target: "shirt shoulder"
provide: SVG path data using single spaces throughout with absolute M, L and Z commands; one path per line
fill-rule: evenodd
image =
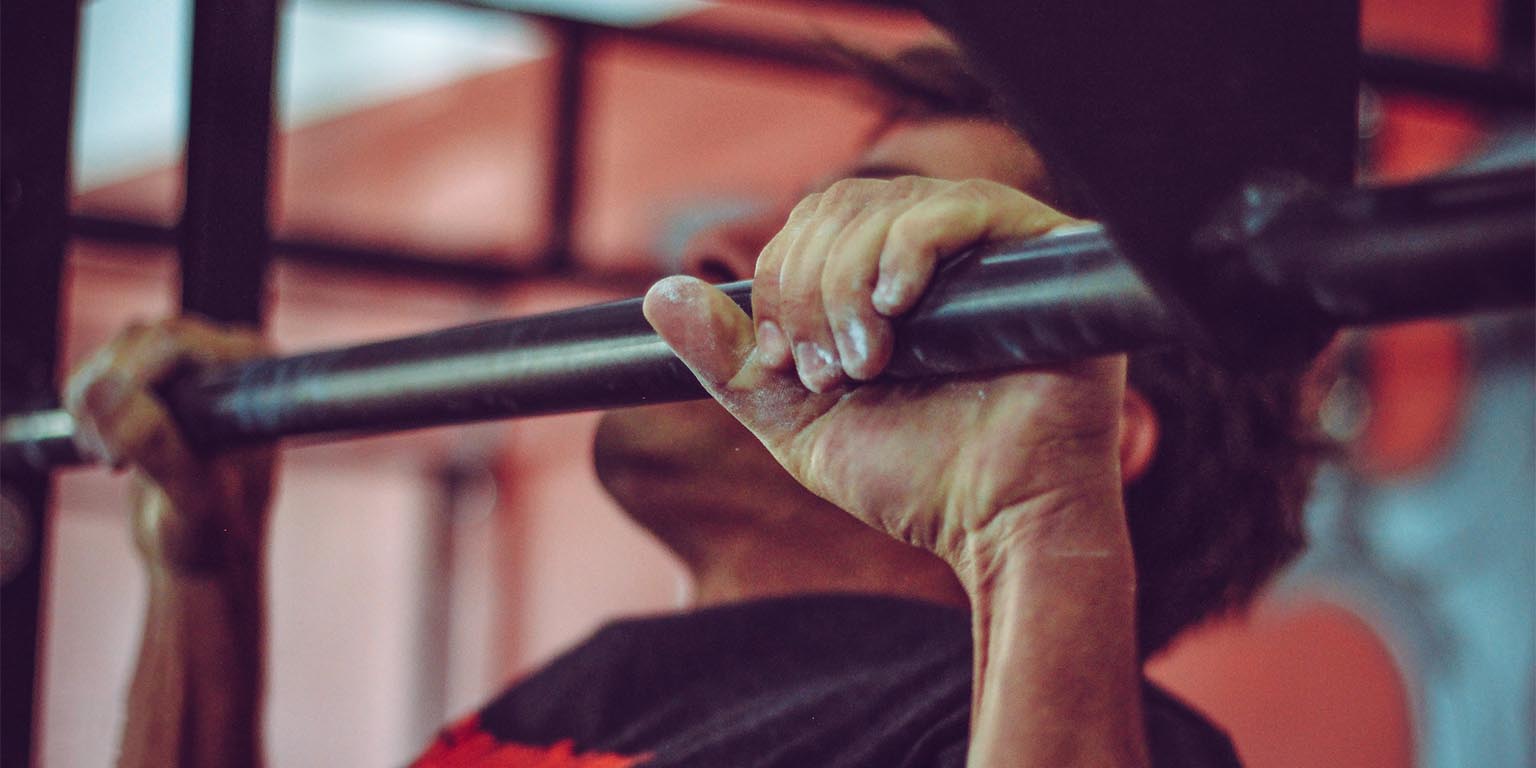
M 1152 765 L 1156 768 L 1240 768 L 1241 763 L 1228 735 L 1185 702 L 1152 683 L 1145 683 L 1144 688 L 1144 716 Z
M 1154 768 L 1241 768 L 1241 763 L 1228 736 L 1189 705 L 1152 683 L 1145 683 L 1143 687 L 1144 716 L 1151 759 Z M 935 768 L 966 768 L 967 742 L 960 741 L 943 750 L 933 764 Z

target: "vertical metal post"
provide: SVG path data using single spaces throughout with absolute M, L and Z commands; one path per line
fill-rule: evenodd
M 1499 23 L 1499 64 L 1503 69 L 1528 75 L 1536 65 L 1532 60 L 1533 51 L 1536 47 L 1536 3 L 1531 0 L 1503 0 L 1499 5 L 1500 16 Z
M 581 23 L 558 21 L 550 26 L 558 42 L 556 84 L 553 96 L 555 117 L 552 128 L 553 157 L 549 180 L 549 233 L 545 256 L 547 267 L 557 273 L 569 268 L 573 253 L 574 219 L 578 207 L 582 120 L 585 96 L 586 54 L 588 47 L 588 31 Z
M 454 623 L 454 608 L 458 563 L 457 536 L 466 512 L 466 506 L 491 471 L 485 457 L 467 454 L 450 457 L 428 469 L 423 478 L 434 492 L 433 502 L 422 519 L 424 526 L 418 538 L 424 559 L 422 576 L 424 587 L 417 614 L 412 688 L 414 743 L 426 743 L 448 718 L 456 714 L 448 709 Z
M 277 30 L 276 0 L 196 0 L 194 9 L 183 215 L 180 236 L 182 308 L 223 322 L 259 325 L 262 317 L 269 246 L 268 185 L 273 106 L 273 75 Z
M 0 6 L 0 178 L 0 337 L 0 416 L 55 405 L 60 280 L 65 247 L 69 193 L 68 157 L 80 4 L 50 0 L 8 0 Z M 0 765 L 20 768 L 33 762 L 36 696 L 49 493 L 47 475 L 19 469 L 0 478 L 0 622 Z

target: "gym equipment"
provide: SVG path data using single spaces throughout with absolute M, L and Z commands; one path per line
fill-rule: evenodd
M 299 435 L 341 436 L 510 417 L 647 404 L 705 397 L 695 379 L 645 323 L 638 298 L 544 315 L 483 323 L 385 342 L 211 368 L 172 383 L 163 394 L 194 446 L 212 449 Z M 1247 291 L 1230 291 L 1218 280 L 1208 301 L 1246 317 L 1267 337 L 1282 338 L 1300 316 L 1300 343 L 1309 348 L 1314 329 L 1494 310 L 1536 304 L 1536 165 L 1448 176 L 1414 184 L 1322 194 L 1273 186 L 1256 188 L 1195 240 L 1199 258 L 1224 261 L 1261 280 Z M 918 307 L 898 324 L 890 377 L 915 378 L 1013 368 L 1144 347 L 1185 337 L 1184 328 L 1137 274 L 1102 228 L 1090 227 L 1027 242 L 979 248 L 944 265 Z M 0 424 L 0 462 L 43 467 L 77 463 L 72 422 L 64 412 L 46 411 L 13 417 Z M 1271 350 L 1231 356 L 1232 364 L 1263 366 Z M 749 309 L 750 281 L 723 287 L 742 306 Z

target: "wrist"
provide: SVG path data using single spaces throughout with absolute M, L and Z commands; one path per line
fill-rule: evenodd
M 192 576 L 153 566 L 149 567 L 149 600 L 143 638 L 130 693 L 119 766 L 169 765 L 238 767 L 259 765 L 264 623 L 260 584 L 252 575 L 229 573 Z
M 1147 763 L 1140 707 L 1139 668 L 1135 637 L 1135 571 L 1121 501 L 1114 499 L 1021 510 L 1008 535 L 974 541 L 975 565 L 970 577 L 961 576 L 971 599 L 976 671 L 971 761 L 989 766 L 1029 755 L 1028 764 L 1141 766 Z M 1050 712 L 1053 717 L 1031 717 L 1031 713 Z
M 151 563 L 147 568 L 148 594 L 147 622 L 155 626 L 162 636 L 180 638 L 178 644 L 185 643 L 189 661 L 211 661 L 217 664 L 219 659 L 228 654 L 254 653 L 264 632 L 263 591 L 259 573 L 255 571 L 229 570 L 191 574 Z
M 271 484 L 270 474 L 253 478 L 236 475 L 233 479 L 216 472 L 200 483 L 183 483 L 174 494 L 137 472 L 134 481 L 135 537 L 140 556 L 151 576 L 195 582 L 206 580 L 230 582 L 257 578 L 265 547 L 265 528 Z
M 1053 582 L 1084 570 L 1099 578 L 1108 574 L 1135 580 L 1122 494 L 1118 476 L 1095 480 L 1083 480 L 1060 490 L 1036 495 L 1026 501 L 1011 504 L 989 515 L 985 526 L 967 530 L 957 556 L 950 560 L 974 603 L 996 589 L 1039 581 Z
M 189 569 L 180 564 L 146 559 L 144 566 L 147 580 L 148 592 L 150 600 L 185 609 L 207 609 L 247 595 L 260 597 L 261 588 L 259 568 L 253 567 L 221 567 L 197 570 Z

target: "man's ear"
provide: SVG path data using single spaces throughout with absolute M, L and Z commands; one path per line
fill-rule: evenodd
M 1120 462 L 1122 485 L 1129 485 L 1141 477 L 1149 467 L 1156 453 L 1160 430 L 1157 414 L 1143 396 L 1133 388 L 1128 387 L 1125 391 L 1122 419 L 1122 429 L 1120 441 Z

